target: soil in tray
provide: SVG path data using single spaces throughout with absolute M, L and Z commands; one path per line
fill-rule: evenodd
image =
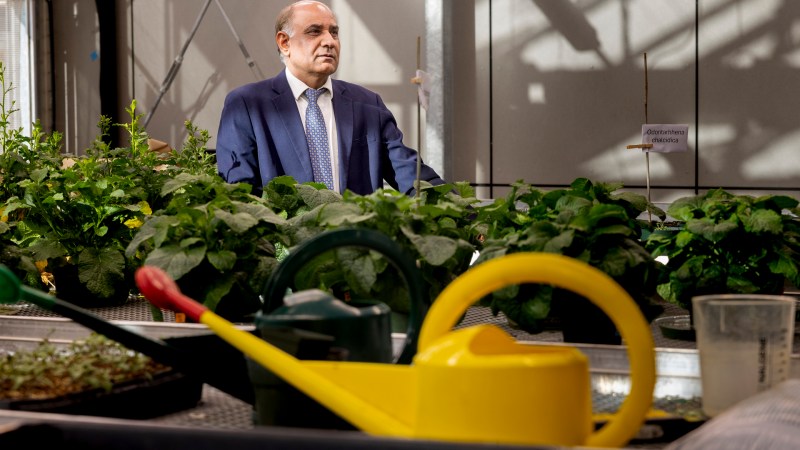
M 99 335 L 94 335 L 85 341 L 76 341 L 67 348 L 58 348 L 45 340 L 35 350 L 0 355 L 0 408 L 12 410 L 72 414 L 133 419 L 147 419 L 190 408 L 198 404 L 202 391 L 201 382 L 180 372 L 154 362 L 147 356 L 131 351 Z

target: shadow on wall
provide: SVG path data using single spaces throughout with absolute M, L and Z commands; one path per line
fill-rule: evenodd
M 623 182 L 627 185 L 643 185 L 646 168 L 639 157 L 625 152 L 624 145 L 633 143 L 645 118 L 643 52 L 648 52 L 648 117 L 650 123 L 686 123 L 699 130 L 699 141 L 689 138 L 700 159 L 696 168 L 693 151 L 662 157 L 653 181 L 661 186 L 695 188 L 695 170 L 699 176 L 698 187 L 771 188 L 797 189 L 800 184 L 800 153 L 791 150 L 800 146 L 800 123 L 793 112 L 800 110 L 800 71 L 791 62 L 798 45 L 791 32 L 800 18 L 800 2 L 779 1 L 771 14 L 726 28 L 742 7 L 755 5 L 754 1 L 727 1 L 694 15 L 695 1 L 648 3 L 646 11 L 640 2 L 609 0 L 558 2 L 534 0 L 528 5 L 517 2 L 497 2 L 502 8 L 493 23 L 492 49 L 495 183 L 510 183 L 519 178 L 537 184 L 560 184 L 579 176 Z M 642 38 L 631 32 L 643 14 L 664 26 Z M 699 71 L 695 66 L 696 20 L 701 29 Z M 722 43 L 702 39 L 711 34 L 726 36 Z M 479 49 L 482 58 L 488 58 L 488 49 Z M 680 8 L 683 16 L 670 14 Z M 652 14 L 664 14 L 656 21 Z

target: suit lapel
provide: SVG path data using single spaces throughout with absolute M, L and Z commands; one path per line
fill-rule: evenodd
M 340 185 L 343 191 L 348 186 L 349 176 L 349 161 L 352 147 L 354 123 L 353 102 L 347 95 L 346 87 L 336 79 L 332 80 L 334 92 L 333 99 L 333 106 L 339 144 L 339 163 Z
M 282 122 L 286 134 L 284 139 L 275 138 L 276 145 L 287 145 L 291 147 L 291 152 L 286 148 L 278 148 L 278 152 L 282 158 L 286 157 L 291 158 L 291 154 L 296 158 L 296 162 L 283 162 L 284 167 L 293 167 L 298 161 L 302 168 L 305 178 L 295 177 L 297 182 L 313 181 L 313 173 L 307 145 L 306 136 L 298 110 L 296 101 L 286 78 L 285 71 L 282 71 L 280 75 L 275 79 L 275 83 L 273 88 L 277 95 L 272 100 Z

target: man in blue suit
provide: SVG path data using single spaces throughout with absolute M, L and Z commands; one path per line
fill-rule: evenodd
M 340 46 L 337 21 L 334 14 L 325 4 L 314 1 L 300 1 L 283 8 L 276 21 L 276 42 L 280 56 L 286 67 L 277 77 L 239 87 L 229 93 L 224 104 L 217 140 L 217 162 L 220 175 L 229 182 L 248 182 L 254 186 L 254 193 L 259 193 L 272 178 L 281 175 L 291 175 L 299 182 L 315 181 L 326 182 L 330 188 L 340 192 L 348 189 L 358 194 L 368 194 L 384 186 L 384 182 L 407 195 L 414 192 L 417 169 L 417 152 L 403 145 L 403 137 L 391 112 L 387 109 L 379 95 L 355 84 L 329 78 L 338 68 Z M 435 184 L 445 183 L 431 167 L 421 164 L 421 180 Z

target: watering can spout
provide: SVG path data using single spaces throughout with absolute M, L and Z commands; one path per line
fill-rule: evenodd
M 303 366 L 331 382 L 343 391 L 359 399 L 370 407 L 363 414 L 372 414 L 376 411 L 392 419 L 393 422 L 386 425 L 397 432 L 396 437 L 412 437 L 416 423 L 418 376 L 418 371 L 407 365 L 397 365 L 377 363 L 316 361 L 302 361 Z

